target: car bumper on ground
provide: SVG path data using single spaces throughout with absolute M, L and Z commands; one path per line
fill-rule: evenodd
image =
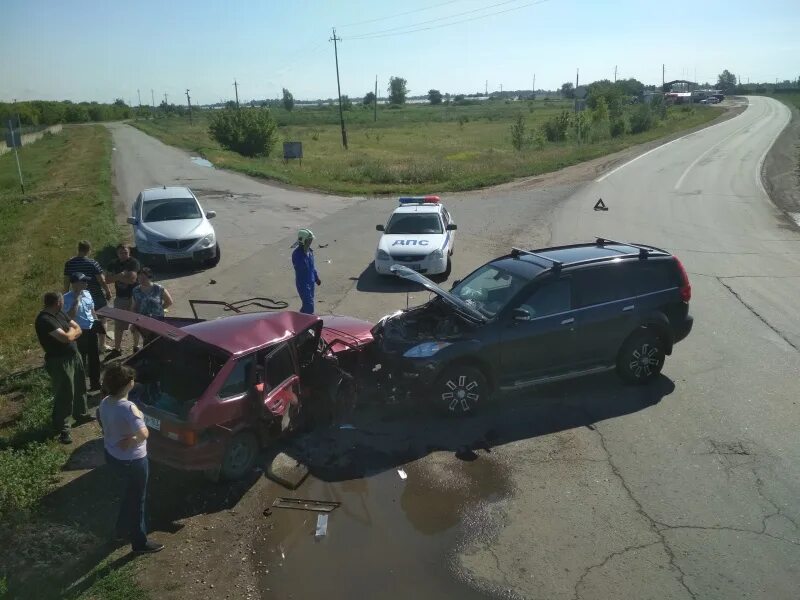
M 219 437 L 201 441 L 193 445 L 188 445 L 168 438 L 158 432 L 152 431 L 147 441 L 148 449 L 148 455 L 153 461 L 179 470 L 200 471 L 218 468 L 222 462 L 225 449 L 225 440 Z
M 392 274 L 390 267 L 396 264 L 405 266 L 417 272 L 425 274 L 434 275 L 445 273 L 447 271 L 448 259 L 447 255 L 440 258 L 436 258 L 429 256 L 392 258 L 382 260 L 377 258 L 375 260 L 375 268 L 378 273 L 384 275 L 388 275 Z

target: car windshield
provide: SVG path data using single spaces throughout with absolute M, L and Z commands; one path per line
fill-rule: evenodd
M 442 234 L 442 225 L 438 213 L 394 213 L 391 218 L 386 228 L 386 234 Z
M 154 222 L 175 220 L 194 219 L 201 218 L 202 214 L 196 201 L 192 198 L 178 198 L 174 199 L 154 200 L 144 202 L 142 210 L 143 214 L 142 217 L 144 222 Z
M 513 297 L 531 279 L 510 272 L 491 265 L 485 265 L 470 275 L 453 288 L 451 293 L 487 317 L 494 317 Z

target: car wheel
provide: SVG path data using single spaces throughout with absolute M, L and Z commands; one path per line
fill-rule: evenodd
M 205 266 L 212 268 L 217 266 L 221 259 L 221 250 L 219 245 L 217 242 L 215 250 L 215 256 L 212 258 L 205 261 Z
M 259 452 L 259 444 L 256 435 L 251 432 L 242 432 L 233 436 L 227 444 L 220 469 L 220 477 L 227 480 L 233 480 L 240 479 L 252 469 Z
M 479 369 L 468 365 L 454 365 L 447 368 L 437 381 L 433 391 L 433 398 L 439 409 L 448 414 L 455 415 L 468 415 L 476 411 L 481 404 L 486 404 L 489 399 L 489 387 L 487 379 Z
M 638 384 L 646 383 L 659 375 L 663 367 L 665 359 L 664 341 L 653 331 L 645 329 L 631 335 L 625 342 L 619 352 L 616 369 L 621 378 L 627 382 Z

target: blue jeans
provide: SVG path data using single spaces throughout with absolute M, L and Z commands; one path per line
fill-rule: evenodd
M 113 457 L 106 450 L 105 455 L 107 463 L 117 476 L 124 481 L 125 487 L 116 524 L 116 534 L 121 535 L 129 535 L 133 551 L 143 549 L 147 541 L 145 518 L 145 510 L 146 492 L 149 475 L 149 462 L 147 457 L 131 460 L 120 460 Z

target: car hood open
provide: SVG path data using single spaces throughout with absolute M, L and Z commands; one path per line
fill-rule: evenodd
M 431 281 L 431 280 L 407 267 L 400 265 L 393 265 L 389 268 L 393 273 L 400 277 L 423 286 L 430 291 L 438 295 L 445 303 L 471 321 L 478 323 L 484 323 L 487 319 L 478 311 L 456 296 L 444 290 Z

